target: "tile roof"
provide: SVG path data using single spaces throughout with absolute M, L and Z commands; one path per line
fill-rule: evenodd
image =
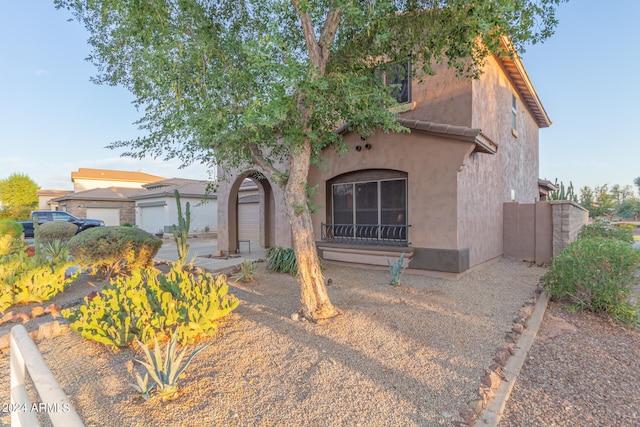
M 120 181 L 137 182 L 150 183 L 156 181 L 164 180 L 165 178 L 137 171 L 125 171 L 87 168 L 79 168 L 78 171 L 70 173 L 72 182 L 78 179 L 101 180 Z
M 114 201 L 126 201 L 137 192 L 141 190 L 134 188 L 110 187 L 108 188 L 99 188 L 76 192 L 72 192 L 63 196 L 51 200 L 53 201 L 76 200 L 91 200 Z

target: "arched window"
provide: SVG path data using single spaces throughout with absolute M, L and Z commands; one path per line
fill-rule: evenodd
M 399 171 L 385 170 L 365 170 L 342 175 L 331 180 L 328 184 L 328 190 L 330 210 L 329 224 L 323 225 L 323 239 L 336 242 L 398 245 L 407 244 L 407 174 Z

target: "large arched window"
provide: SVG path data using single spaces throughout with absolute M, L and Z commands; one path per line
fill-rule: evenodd
M 323 239 L 336 242 L 399 245 L 407 244 L 407 173 L 389 170 L 365 170 L 342 175 L 331 180 L 328 184 L 328 191 L 330 211 L 329 223 L 323 225 Z

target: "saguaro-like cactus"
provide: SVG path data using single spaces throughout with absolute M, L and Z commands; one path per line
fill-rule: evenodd
M 179 191 L 174 189 L 174 196 L 176 200 L 178 217 L 178 225 L 173 225 L 173 235 L 176 243 L 178 254 L 178 258 L 177 262 L 182 265 L 186 264 L 190 246 L 188 243 L 188 236 L 190 225 L 190 202 L 186 203 L 185 215 L 183 217 Z

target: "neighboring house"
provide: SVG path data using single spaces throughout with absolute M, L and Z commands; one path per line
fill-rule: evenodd
M 183 215 L 186 215 L 186 203 L 190 203 L 190 232 L 215 232 L 218 226 L 217 217 L 217 207 L 216 194 L 207 187 L 211 182 L 185 179 L 173 178 L 145 184 L 143 190 L 138 190 L 129 199 L 135 202 L 135 223 L 137 227 L 151 233 L 166 232 L 172 232 L 172 225 L 178 225 L 177 206 L 173 190 L 177 190 L 180 194 Z
M 39 201 L 37 210 L 58 210 L 58 206 L 57 202 L 51 202 L 52 199 L 61 197 L 71 192 L 68 190 L 37 190 L 37 194 Z
M 135 201 L 128 199 L 141 190 L 134 188 L 127 188 L 112 187 L 108 188 L 98 188 L 70 193 L 64 196 L 50 200 L 58 204 L 59 210 L 67 212 L 77 217 L 103 220 L 107 226 L 120 225 L 127 223 L 134 224 L 135 220 Z
M 135 172 L 131 171 L 127 171 L 85 168 L 79 168 L 78 171 L 71 173 L 71 179 L 74 185 L 75 192 L 99 188 L 117 187 L 124 188 L 142 188 L 143 185 L 166 179 L 165 178 L 144 173 L 140 171 Z
M 503 255 L 503 204 L 507 202 L 534 203 L 547 190 L 539 188 L 539 130 L 551 124 L 519 58 L 487 58 L 482 75 L 479 79 L 458 78 L 454 70 L 441 66 L 421 84 L 410 78 L 410 65 L 405 77 L 396 81 L 402 84 L 398 94 L 401 105 L 398 122 L 410 129 L 409 133 L 389 134 L 379 131 L 364 140 L 356 133 L 343 133 L 350 152 L 340 155 L 330 147 L 324 150 L 323 166 L 310 170 L 309 187 L 319 184 L 319 192 L 312 202 L 323 207 L 311 215 L 319 254 L 326 259 L 386 266 L 386 257 L 396 257 L 403 252 L 411 259 L 410 268 L 450 273 L 459 273 Z M 260 170 L 253 167 L 236 174 L 236 180 L 218 183 L 219 249 L 234 253 L 238 244 L 238 192 L 242 181 L 248 177 L 257 184 L 260 192 L 261 245 L 266 246 L 291 246 L 291 233 L 284 207 L 282 190 L 263 177 Z

